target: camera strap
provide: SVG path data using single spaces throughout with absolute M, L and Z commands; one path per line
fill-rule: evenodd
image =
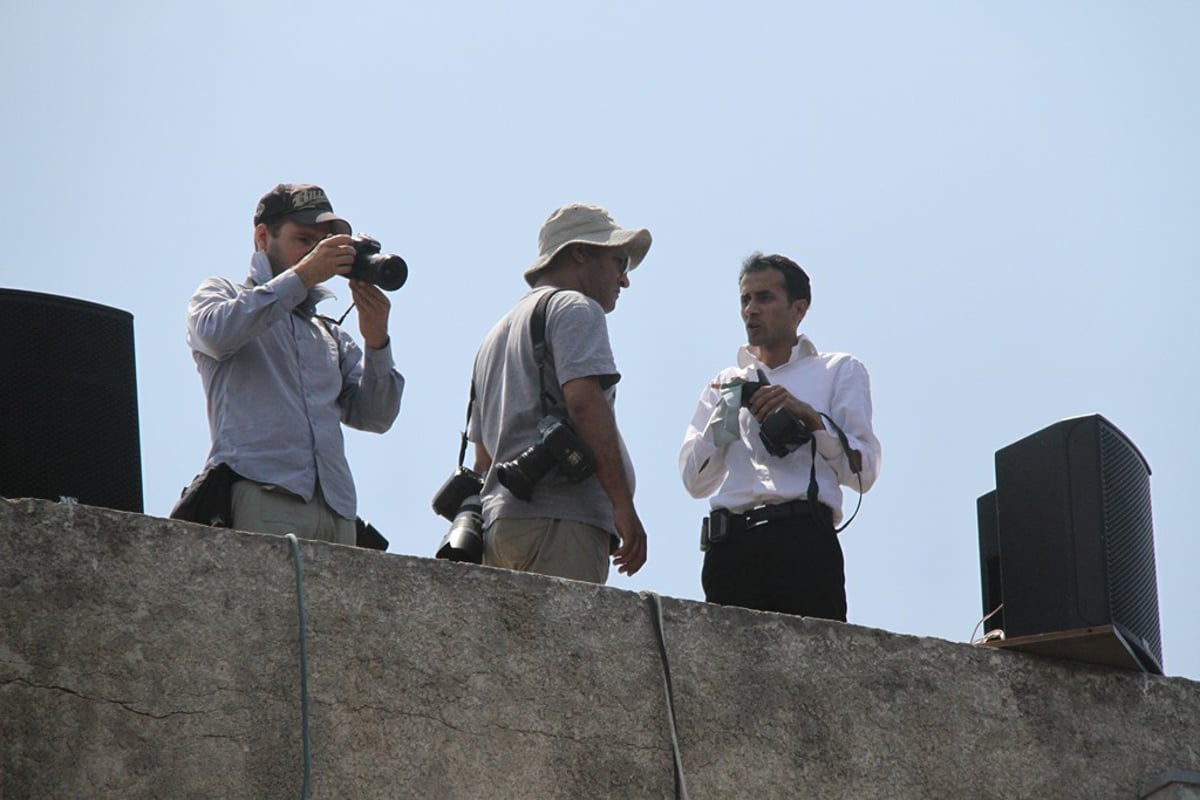
M 549 415 L 549 406 L 547 402 L 547 398 L 554 400 L 547 391 L 545 379 L 545 359 L 549 348 L 545 336 L 547 312 L 549 301 L 556 294 L 564 290 L 559 287 L 540 296 L 535 306 L 530 319 L 530 332 L 532 340 L 535 360 L 538 369 L 539 381 L 539 396 L 543 418 Z
M 477 393 L 474 375 L 478 362 L 478 352 L 472 367 L 469 396 L 466 412 L 466 416 L 463 429 L 460 436 L 460 446 L 458 458 L 458 468 L 464 467 L 466 452 L 468 445 L 468 433 L 474 404 L 476 400 Z
M 855 510 L 841 526 L 834 529 L 834 533 L 839 533 L 849 526 L 861 508 L 862 498 L 861 455 L 852 449 L 849 444 L 848 438 L 840 426 L 828 415 L 822 412 L 818 412 L 832 427 L 840 442 L 851 470 L 858 480 L 859 488 Z M 816 448 L 814 439 L 812 445 L 813 473 L 812 477 L 815 482 L 815 470 Z
M 550 298 L 564 289 L 555 289 L 540 295 L 530 318 L 530 332 L 533 344 L 533 349 L 539 375 L 539 396 L 543 417 L 548 415 L 547 393 L 545 383 L 545 358 L 549 349 L 545 337 L 547 309 Z M 475 367 L 473 366 L 464 428 L 461 433 L 458 466 L 463 467 L 468 444 L 468 430 L 477 392 L 474 377 Z

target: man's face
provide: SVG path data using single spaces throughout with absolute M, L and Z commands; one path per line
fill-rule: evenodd
M 267 225 L 261 222 L 255 229 L 255 243 L 258 250 L 265 251 L 271 265 L 273 275 L 278 275 L 296 264 L 320 241 L 330 234 L 332 223 L 304 224 L 288 220 L 281 225 L 277 235 L 272 236 Z
M 775 269 L 766 269 L 745 274 L 740 281 L 740 300 L 742 317 L 746 327 L 748 344 L 761 349 L 771 349 L 785 346 L 790 348 L 796 342 L 796 331 L 807 310 L 808 301 L 802 299 L 788 301 L 785 281 L 782 273 Z
M 622 248 L 612 248 L 602 247 L 587 255 L 583 275 L 583 293 L 597 301 L 607 314 L 614 310 L 621 289 L 630 285 L 628 270 L 630 259 L 627 252 Z

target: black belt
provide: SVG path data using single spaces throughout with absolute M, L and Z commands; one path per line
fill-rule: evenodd
M 702 533 L 701 549 L 706 550 L 709 544 L 720 543 L 731 536 L 743 533 L 770 522 L 791 518 L 804 517 L 814 517 L 823 521 L 832 527 L 832 511 L 825 505 L 811 503 L 807 500 L 797 500 L 779 504 L 758 506 L 743 512 L 732 512 L 726 509 L 715 509 L 705 518 Z

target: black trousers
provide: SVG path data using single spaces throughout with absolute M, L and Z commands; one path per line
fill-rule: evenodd
M 702 571 L 702 583 L 708 602 L 725 605 L 845 621 L 847 611 L 843 552 L 827 516 L 823 519 L 804 516 L 772 521 L 732 535 L 724 541 L 712 545 L 706 553 Z

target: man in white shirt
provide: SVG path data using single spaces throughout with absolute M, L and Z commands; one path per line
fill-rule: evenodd
M 879 471 L 882 448 L 872 429 L 869 377 L 863 364 L 847 353 L 822 353 L 797 329 L 812 302 L 809 277 L 797 264 L 784 256 L 755 253 L 745 261 L 739 279 L 742 315 L 748 342 L 738 350 L 737 366 L 722 370 L 702 393 L 681 450 L 679 465 L 685 488 L 697 499 L 711 494 L 702 580 L 708 602 L 846 621 L 846 606 L 843 556 L 838 540 L 843 484 L 863 494 L 871 488 Z

